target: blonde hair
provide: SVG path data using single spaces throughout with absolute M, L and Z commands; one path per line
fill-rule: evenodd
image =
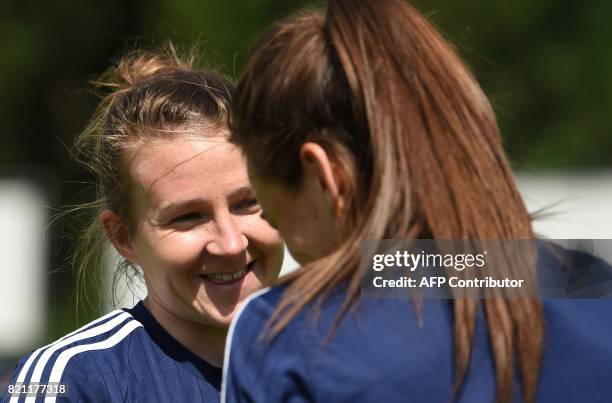
M 84 291 L 89 273 L 88 268 L 102 264 L 102 255 L 108 243 L 99 221 L 99 214 L 104 209 L 109 209 L 122 217 L 132 229 L 131 197 L 131 185 L 126 164 L 126 152 L 132 147 L 150 139 L 161 138 L 170 139 L 185 132 L 176 129 L 188 127 L 201 129 L 193 132 L 205 137 L 208 131 L 227 126 L 229 104 L 233 87 L 232 83 L 221 75 L 197 67 L 197 48 L 193 49 L 182 57 L 172 43 L 168 43 L 157 51 L 134 50 L 123 56 L 97 80 L 93 83 L 101 99 L 88 125 L 75 141 L 74 156 L 94 177 L 96 198 L 92 202 L 77 206 L 70 211 L 88 211 L 90 223 L 80 234 L 77 247 L 72 259 L 77 278 L 77 305 L 84 299 L 89 302 L 89 296 Z M 121 259 L 114 274 L 111 288 L 113 305 L 116 299 L 115 290 L 117 281 L 121 275 L 131 276 L 140 274 L 137 268 L 129 261 Z

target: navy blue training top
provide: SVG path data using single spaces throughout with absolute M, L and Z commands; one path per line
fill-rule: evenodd
M 1 399 L 1 403 L 42 402 L 147 402 L 219 402 L 219 392 L 221 380 L 221 369 L 213 366 L 195 355 L 166 332 L 140 301 L 134 308 L 114 311 L 65 336 L 57 341 L 34 351 L 21 359 L 14 373 L 11 383 Z M 33 392 L 37 388 L 40 393 L 27 399 L 26 392 Z M 38 384 L 44 386 L 50 392 L 44 400 L 45 395 Z M 12 396 L 8 393 L 11 389 L 23 392 Z M 53 396 L 53 392 L 59 392 L 62 385 L 64 393 Z
M 355 311 L 344 316 L 333 338 L 326 339 L 346 294 L 341 291 L 326 300 L 316 322 L 312 322 L 311 307 L 300 312 L 279 335 L 270 342 L 263 341 L 260 335 L 283 294 L 283 287 L 271 289 L 251 299 L 232 325 L 227 345 L 222 402 L 272 403 L 277 402 L 389 403 L 398 402 L 451 402 L 453 382 L 453 324 L 452 305 L 448 300 L 424 300 L 418 318 L 412 300 L 360 298 Z M 612 403 L 612 300 L 543 300 L 546 329 L 543 361 L 536 398 L 536 402 Z M 462 403 L 495 402 L 495 370 L 483 313 L 480 309 L 477 318 L 473 347 L 465 381 L 455 401 Z M 513 401 L 522 402 L 518 384 L 513 390 Z M 555 264 L 550 255 L 540 259 L 540 265 Z M 612 267 L 599 260 L 600 265 L 612 274 Z

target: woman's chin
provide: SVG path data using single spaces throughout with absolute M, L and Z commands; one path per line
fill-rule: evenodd
M 249 271 L 241 278 L 223 283 L 216 282 L 205 279 L 201 279 L 200 298 L 199 306 L 207 308 L 208 313 L 202 312 L 202 316 L 209 316 L 216 322 L 230 323 L 233 316 L 239 308 L 242 301 L 255 292 L 263 288 L 262 284 L 255 272 Z

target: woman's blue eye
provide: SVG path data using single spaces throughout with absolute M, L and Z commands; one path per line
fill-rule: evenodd
M 201 215 L 197 213 L 189 213 L 177 217 L 172 220 L 172 223 L 179 223 L 177 224 L 188 223 L 197 220 L 201 219 Z

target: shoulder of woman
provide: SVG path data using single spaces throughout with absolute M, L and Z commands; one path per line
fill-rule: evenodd
M 244 331 L 258 331 L 263 328 L 272 315 L 282 295 L 282 289 L 275 287 L 268 287 L 252 294 L 243 301 L 238 311 L 233 318 L 228 335 L 228 344 L 230 344 L 235 335 L 240 336 L 244 335 Z
M 90 393 L 106 392 L 103 382 L 105 375 L 100 369 L 109 367 L 109 356 L 120 354 L 121 347 L 126 344 L 130 334 L 142 325 L 127 312 L 120 310 L 116 310 L 95 320 L 51 343 L 35 350 L 23 357 L 19 362 L 14 372 L 12 380 L 9 386 L 21 385 L 21 390 L 29 391 L 36 384 L 38 389 L 55 385 L 62 386 L 72 395 L 79 396 L 86 390 Z M 100 388 L 93 387 L 96 383 L 94 378 L 98 378 Z M 77 400 L 71 395 L 70 400 Z
M 285 284 L 280 286 L 268 287 L 252 294 L 243 301 L 240 308 L 234 317 L 229 332 L 228 340 L 232 341 L 232 336 L 242 338 L 246 332 L 262 333 L 264 329 L 272 317 L 282 299 L 287 287 Z M 311 302 L 293 318 L 285 328 L 288 329 L 300 327 L 304 324 L 309 316 L 312 306 Z M 330 308 L 326 302 L 321 308 L 324 311 Z
M 308 354 L 303 338 L 304 332 L 297 329 L 304 321 L 299 318 L 290 322 L 289 326 L 274 337 L 269 338 L 267 325 L 283 294 L 283 287 L 273 287 L 251 295 L 234 318 L 228 336 L 226 344 L 222 393 L 222 402 L 247 401 L 259 402 L 274 401 L 289 401 L 293 397 L 300 401 L 305 401 L 297 397 L 304 391 L 305 379 L 309 377 L 309 371 L 303 356 Z M 273 379 L 275 382 L 261 382 L 261 379 Z

